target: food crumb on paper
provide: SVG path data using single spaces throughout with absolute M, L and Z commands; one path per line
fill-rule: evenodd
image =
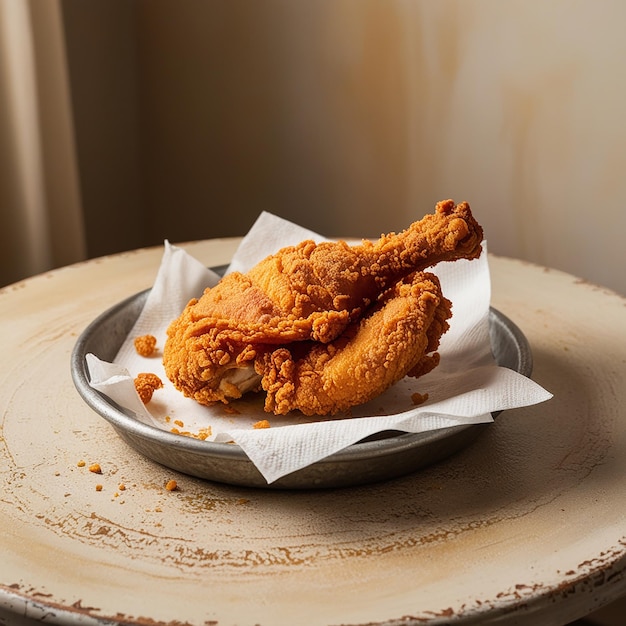
M 139 373 L 134 380 L 134 384 L 142 402 L 145 404 L 149 403 L 155 390 L 163 388 L 163 383 L 160 378 L 160 377 L 153 373 Z
M 152 335 L 148 334 L 146 335 L 139 336 L 134 339 L 134 346 L 136 351 L 140 356 L 149 357 L 153 355 L 157 344 L 157 339 Z
M 427 393 L 421 394 L 417 392 L 416 392 L 411 395 L 411 399 L 414 405 L 418 405 L 422 404 L 428 400 L 429 394 Z

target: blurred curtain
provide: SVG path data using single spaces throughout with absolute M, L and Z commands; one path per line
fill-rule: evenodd
M 5 285 L 30 275 L 85 258 L 85 246 L 65 54 L 65 48 L 59 0 L 0 0 L 0 285 Z

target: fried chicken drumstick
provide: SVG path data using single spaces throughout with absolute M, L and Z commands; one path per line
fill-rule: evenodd
M 466 202 L 456 205 L 450 200 L 437 203 L 435 211 L 399 234 L 384 235 L 376 242 L 365 241 L 353 247 L 342 241 L 316 244 L 311 240 L 281 250 L 260 262 L 246 274 L 234 272 L 224 277 L 215 287 L 207 289 L 200 299 L 190 301 L 179 318 L 170 325 L 164 351 L 165 372 L 179 390 L 202 404 L 227 403 L 248 391 L 263 388 L 267 393 L 265 410 L 281 415 L 296 408 L 306 414 L 333 414 L 370 399 L 407 374 L 419 375 L 436 364 L 436 356 L 427 356 L 436 349 L 450 314 L 450 304 L 442 295 L 437 278 L 422 271 L 438 262 L 479 257 L 483 235 Z

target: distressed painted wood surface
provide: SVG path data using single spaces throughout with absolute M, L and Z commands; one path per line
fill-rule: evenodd
M 107 257 L 41 275 L 0 290 L 0 478 L 0 609 L 3 613 L 73 624 L 316 625 L 337 624 L 562 624 L 608 603 L 626 591 L 626 300 L 561 272 L 504 258 L 492 257 L 493 304 L 522 329 L 534 349 L 534 379 L 555 395 L 548 403 L 504 413 L 478 442 L 447 461 L 402 479 L 366 487 L 316 492 L 268 492 L 213 484 L 172 472 L 145 459 L 121 441 L 109 425 L 84 405 L 71 382 L 69 360 L 76 337 L 98 313 L 151 284 L 161 259 L 160 247 Z M 186 248 L 209 266 L 227 262 L 239 240 L 225 239 L 187 244 Z M 179 484 L 174 492 L 164 487 L 172 478 Z M 88 471 L 91 463 L 100 463 L 101 474 Z

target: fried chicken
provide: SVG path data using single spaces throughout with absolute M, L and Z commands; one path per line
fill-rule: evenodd
M 280 414 L 296 408 L 306 413 L 330 414 L 363 401 L 363 392 L 355 389 L 351 402 L 348 389 L 341 400 L 324 390 L 340 369 L 367 378 L 370 386 L 375 378 L 378 393 L 419 365 L 446 328 L 442 321 L 450 313 L 435 278 L 417 274 L 438 262 L 479 257 L 483 234 L 467 203 L 456 205 L 450 200 L 437 203 L 436 210 L 400 233 L 384 235 L 376 242 L 365 241 L 353 247 L 342 241 L 317 244 L 309 240 L 270 255 L 245 274 L 230 273 L 198 300 L 191 300 L 179 318 L 170 325 L 164 351 L 165 372 L 179 390 L 204 405 L 219 401 L 226 403 L 251 390 L 265 389 L 268 394 L 266 410 Z M 369 365 L 364 360 L 370 342 L 386 344 L 386 357 L 378 350 Z M 311 375 L 315 364 L 334 370 L 317 371 L 317 380 L 305 385 L 301 379 Z M 314 394 L 328 393 L 328 399 L 313 401 Z M 404 323 L 399 315 L 407 315 L 413 321 Z M 407 313 L 410 307 L 418 307 L 415 316 Z M 396 330 L 390 334 L 388 320 Z
M 406 280 L 396 283 L 386 291 L 375 305 L 369 308 L 361 318 L 351 323 L 337 339 L 327 344 L 317 342 L 280 348 L 264 354 L 256 363 L 256 371 L 262 375 L 262 387 L 266 392 L 265 411 L 283 415 L 296 408 L 306 415 L 320 415 L 335 414 L 373 399 L 406 375 L 417 376 L 425 374 L 438 364 L 439 358 L 437 351 L 441 335 L 448 329 L 448 319 L 451 315 L 451 303 L 442 296 L 438 279 L 433 274 L 417 273 Z

